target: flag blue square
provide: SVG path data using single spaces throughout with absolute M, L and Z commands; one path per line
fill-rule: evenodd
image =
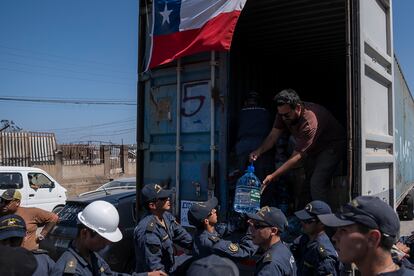
M 154 9 L 155 14 L 154 35 L 164 35 L 173 33 L 179 31 L 180 20 L 180 16 L 181 0 L 155 0 L 154 3 L 155 11 Z

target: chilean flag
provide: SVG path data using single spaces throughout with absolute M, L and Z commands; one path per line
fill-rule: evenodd
M 242 10 L 247 0 L 153 0 L 153 7 L 152 43 L 150 56 L 147 68 L 152 68 L 167 63 L 184 56 L 206 51 L 216 50 L 217 51 L 225 51 L 229 50 L 237 21 Z

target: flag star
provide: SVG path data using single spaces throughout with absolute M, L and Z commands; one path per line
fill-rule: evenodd
M 167 5 L 167 1 L 165 4 L 164 10 L 161 12 L 159 12 L 163 18 L 162 22 L 162 26 L 166 21 L 169 25 L 170 23 L 170 19 L 169 17 L 172 11 L 173 10 L 168 10 Z

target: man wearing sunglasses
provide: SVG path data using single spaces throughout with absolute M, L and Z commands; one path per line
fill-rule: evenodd
M 295 216 L 301 221 L 302 229 L 304 234 L 296 239 L 291 246 L 291 250 L 297 262 L 298 270 L 298 275 L 338 275 L 339 271 L 339 262 L 337 253 L 329 238 L 325 232 L 325 226 L 318 220 L 318 215 L 327 214 L 331 214 L 331 209 L 327 203 L 317 200 L 316 200 L 307 204 L 304 209 L 295 212 Z
M 394 210 L 386 203 L 377 197 L 367 196 L 359 196 L 341 208 L 340 212 L 333 214 L 326 214 L 317 216 L 321 222 L 327 226 L 336 228 L 336 232 L 333 237 L 340 261 L 346 264 L 355 263 L 362 276 L 375 275 L 382 275 L 386 276 L 397 275 L 414 275 L 414 271 L 394 262 L 391 255 L 391 249 L 396 241 L 399 234 L 400 224 L 398 217 Z
M 343 128 L 328 110 L 317 104 L 301 101 L 297 93 L 292 89 L 285 89 L 280 92 L 274 97 L 277 107 L 277 113 L 272 130 L 266 138 L 261 146 L 250 154 L 250 158 L 253 162 L 273 147 L 283 132 L 290 132 L 296 143 L 293 152 L 287 161 L 264 179 L 262 188 L 264 193 L 266 192 L 265 188 L 289 170 L 296 167 L 305 159 L 306 183 L 310 188 L 310 196 L 307 187 L 300 187 L 300 191 L 295 191 L 295 197 L 300 197 L 302 200 L 297 207 L 302 208 L 310 199 L 328 202 L 328 193 L 330 180 L 336 168 L 342 159 L 346 147 L 345 140 L 345 132 Z
M 188 260 L 188 256 L 184 256 L 174 257 L 174 243 L 176 243 L 184 248 L 191 249 L 193 240 L 191 236 L 176 220 L 176 219 L 169 211 L 171 207 L 170 198 L 172 191 L 163 189 L 159 184 L 146 184 L 142 190 L 142 201 L 145 208 L 148 212 L 141 220 L 134 230 L 134 240 L 136 259 L 136 272 L 143 272 L 148 271 L 161 270 L 168 274 L 178 273 L 179 268 L 184 262 Z
M 215 254 L 233 259 L 240 259 L 253 256 L 256 252 L 258 247 L 254 245 L 251 238 L 251 234 L 247 234 L 241 241 L 240 243 L 235 243 L 221 238 L 215 228 L 215 226 L 218 220 L 217 213 L 215 208 L 218 202 L 217 198 L 214 197 L 205 202 L 193 204 L 189 210 L 188 215 L 188 219 L 190 223 L 197 228 L 197 230 L 193 244 L 193 251 L 197 258 L 202 258 L 212 254 Z
M 295 276 L 297 272 L 295 260 L 292 254 L 286 245 L 281 240 L 280 235 L 287 227 L 288 222 L 282 211 L 278 208 L 265 206 L 259 210 L 256 214 L 248 214 L 250 230 L 251 230 L 253 243 L 259 246 L 265 252 L 256 263 L 255 276 L 276 275 L 288 275 Z

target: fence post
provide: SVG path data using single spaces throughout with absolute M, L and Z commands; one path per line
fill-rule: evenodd
M 101 156 L 103 156 L 102 161 L 103 159 L 104 167 L 104 175 L 107 177 L 111 176 L 110 175 L 111 166 L 110 159 L 110 150 L 108 146 L 104 145 L 102 145 L 100 149 L 101 151 Z
M 55 153 L 55 171 L 57 180 L 61 183 L 63 182 L 63 152 L 60 147 L 58 147 Z
M 128 146 L 124 145 L 121 145 L 120 152 L 120 156 L 121 160 L 120 160 L 122 171 L 125 175 L 127 175 L 129 174 L 128 165 Z

